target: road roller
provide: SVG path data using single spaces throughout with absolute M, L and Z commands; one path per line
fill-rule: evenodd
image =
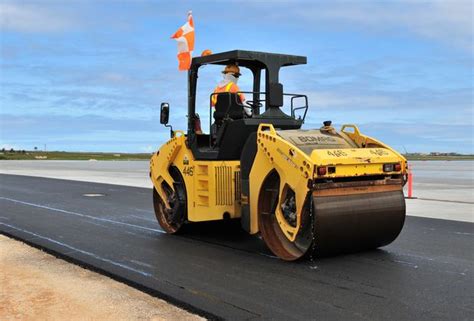
M 305 64 L 308 58 L 300 56 L 239 50 L 234 50 L 193 58 L 188 73 L 188 106 L 186 130 L 174 130 L 169 123 L 170 104 L 161 103 L 160 122 L 170 128 L 170 138 L 150 159 L 150 177 L 153 183 L 153 200 L 156 217 L 162 229 L 168 233 L 178 233 L 184 225 L 199 222 L 238 219 L 243 229 L 253 235 L 258 235 L 275 255 L 284 260 L 291 261 L 306 257 L 323 256 L 373 249 L 387 245 L 394 241 L 402 230 L 405 218 L 405 202 L 403 190 L 407 174 L 407 161 L 400 153 L 378 140 L 362 134 L 356 125 L 346 123 L 337 131 L 329 120 L 312 129 L 302 128 L 309 110 L 307 95 L 286 93 L 279 79 L 280 69 Z M 196 104 L 198 71 L 205 66 L 235 64 L 254 79 L 251 91 L 242 91 L 247 99 L 242 103 L 240 92 L 205 93 L 210 102 L 202 105 L 209 112 L 209 129 L 203 130 Z

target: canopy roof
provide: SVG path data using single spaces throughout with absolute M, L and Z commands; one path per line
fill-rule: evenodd
M 192 60 L 192 68 L 198 68 L 202 65 L 209 64 L 226 65 L 231 63 L 235 63 L 240 66 L 246 67 L 252 69 L 261 69 L 270 67 L 277 68 L 287 66 L 298 65 L 307 63 L 307 59 L 305 56 L 301 56 L 281 54 L 240 50 L 234 50 L 225 52 L 212 54 L 207 56 L 195 57 Z

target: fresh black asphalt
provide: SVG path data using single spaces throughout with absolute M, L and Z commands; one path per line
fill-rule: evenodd
M 69 260 L 105 274 L 210 318 L 221 318 L 231 320 L 399 320 L 471 320 L 474 313 L 473 301 L 474 224 L 454 221 L 408 217 L 400 237 L 389 246 L 374 251 L 292 263 L 284 262 L 274 257 L 257 237 L 252 237 L 241 231 L 236 223 L 210 223 L 190 225 L 181 235 L 167 235 L 161 231 L 152 211 L 151 189 L 12 175 L 0 175 L 0 233 L 22 240 Z M 83 194 L 104 194 L 104 196 L 87 197 Z

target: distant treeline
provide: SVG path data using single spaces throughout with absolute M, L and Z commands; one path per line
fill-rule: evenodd
M 0 160 L 33 160 L 37 159 L 60 160 L 146 160 L 150 159 L 152 153 L 112 153 L 90 152 L 75 152 L 53 151 L 46 152 L 36 149 L 31 151 L 27 150 L 16 150 L 12 148 L 8 149 L 2 148 L 0 151 Z M 433 152 L 431 153 L 408 153 L 403 155 L 409 160 L 474 160 L 474 155 L 470 155 L 455 153 L 447 153 Z
M 77 152 L 51 151 L 48 152 L 36 150 L 32 151 L 18 150 L 12 148 L 7 150 L 5 149 L 0 150 L 0 160 L 76 160 L 149 160 L 151 156 L 151 153 L 109 153 Z

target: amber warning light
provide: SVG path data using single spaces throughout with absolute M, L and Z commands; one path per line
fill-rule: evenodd
M 400 171 L 401 169 L 401 164 L 397 163 L 395 164 L 384 164 L 383 167 L 383 171 L 385 172 L 389 172 Z
M 326 167 L 322 166 L 318 167 L 317 170 L 318 176 L 321 176 L 326 175 L 327 171 Z

